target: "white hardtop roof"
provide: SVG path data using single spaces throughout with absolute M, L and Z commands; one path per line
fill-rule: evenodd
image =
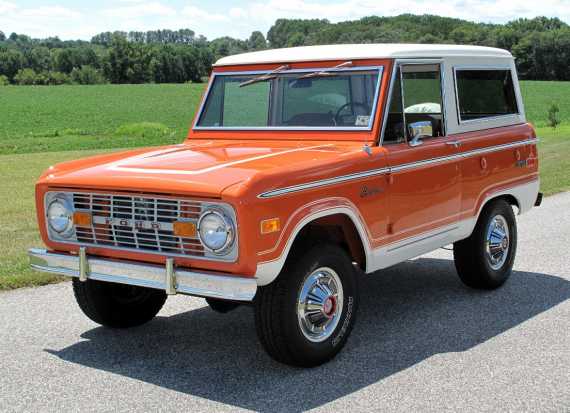
M 265 50 L 229 56 L 219 59 L 214 66 L 291 62 L 365 59 L 388 58 L 429 58 L 452 57 L 476 57 L 499 58 L 512 58 L 510 52 L 502 49 L 479 46 L 449 45 L 434 44 L 352 44 L 330 45 L 308 46 Z

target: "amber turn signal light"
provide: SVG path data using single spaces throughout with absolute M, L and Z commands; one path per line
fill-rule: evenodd
M 194 222 L 182 221 L 175 221 L 173 224 L 173 231 L 176 236 L 185 237 L 196 237 L 197 231 L 196 225 Z
M 280 219 L 278 218 L 270 218 L 272 219 L 268 219 L 261 221 L 261 234 L 267 234 L 280 231 Z
M 79 226 L 91 226 L 92 222 L 92 217 L 90 213 L 86 212 L 77 212 L 77 211 L 73 213 L 73 221 L 74 225 Z

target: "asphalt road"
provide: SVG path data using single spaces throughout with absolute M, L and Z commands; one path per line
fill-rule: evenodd
M 312 409 L 330 411 L 459 411 L 570 411 L 570 193 L 547 198 L 542 206 L 519 218 L 519 248 L 513 276 L 504 287 L 491 293 L 467 290 L 457 279 L 449 251 L 439 251 L 367 277 L 362 284 L 362 300 L 357 325 L 345 349 L 334 361 L 318 368 L 305 370 L 286 367 L 270 360 L 256 340 L 251 307 L 244 307 L 223 316 L 210 310 L 202 299 L 179 296 L 171 298 L 155 320 L 139 328 L 122 332 L 101 328 L 83 316 L 73 299 L 70 283 L 0 293 L 0 411 L 223 411 L 246 409 L 265 411 L 294 411 Z

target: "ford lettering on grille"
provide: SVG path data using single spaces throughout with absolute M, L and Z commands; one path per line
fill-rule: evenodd
M 183 237 L 175 235 L 173 231 L 173 223 L 180 220 L 184 221 L 197 222 L 202 211 L 202 202 L 182 199 L 161 198 L 143 195 L 138 196 L 91 193 L 81 193 L 75 192 L 73 196 L 75 210 L 90 212 L 92 216 L 91 226 L 76 226 L 77 241 L 83 244 L 166 253 L 196 257 L 205 257 L 205 249 L 197 237 Z
M 97 216 L 93 216 L 93 223 L 98 224 L 108 225 L 108 226 L 112 225 L 126 227 L 131 227 L 136 230 L 143 230 L 147 229 L 158 230 L 173 230 L 173 224 L 168 222 L 160 222 L 140 220 L 133 220 L 122 218 L 113 218 Z

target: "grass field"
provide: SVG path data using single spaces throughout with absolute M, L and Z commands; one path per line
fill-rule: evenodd
M 184 138 L 204 85 L 191 84 L 187 85 L 120 85 L 37 87 L 0 87 L 0 175 L 2 182 L 0 189 L 0 248 L 2 255 L 0 262 L 0 290 L 54 282 L 61 278 L 30 271 L 25 253 L 28 247 L 41 245 L 36 225 L 33 188 L 34 182 L 42 171 L 54 163 L 86 156 L 114 148 L 154 145 L 179 142 Z M 570 189 L 570 82 L 521 82 L 527 118 L 537 126 L 537 133 L 542 139 L 540 146 L 542 191 L 551 194 Z M 547 108 L 553 101 L 559 105 L 562 124 L 556 129 L 546 127 Z
M 37 227 L 34 203 L 34 183 L 41 172 L 54 163 L 98 153 L 102 151 L 69 151 L 63 152 L 8 155 L 0 156 L 0 175 L 2 179 L 2 185 L 0 191 L 0 248 L 2 255 L 0 262 L 0 290 L 47 283 L 62 279 L 61 277 L 35 272 L 29 269 L 26 254 L 27 247 L 36 246 L 42 246 Z
M 147 84 L 149 85 L 120 85 L 3 87 L 0 91 L 0 154 L 38 152 L 142 146 L 156 144 L 180 142 L 184 138 L 203 89 L 204 84 L 162 85 Z M 151 123 L 158 127 L 146 128 L 145 137 L 135 129 L 130 131 L 129 126 L 142 122 Z

